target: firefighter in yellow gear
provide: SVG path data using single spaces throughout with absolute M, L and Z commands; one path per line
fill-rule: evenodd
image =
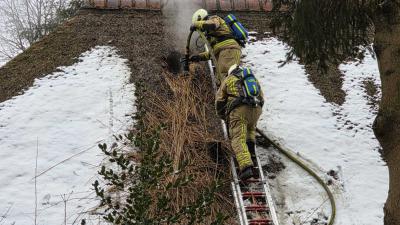
M 193 14 L 191 30 L 199 30 L 204 32 L 212 48 L 217 60 L 217 80 L 218 86 L 227 75 L 230 67 L 235 64 L 239 65 L 241 56 L 241 47 L 232 34 L 229 25 L 220 17 L 215 15 L 213 16 L 209 16 L 207 11 L 203 9 L 199 9 Z M 210 59 L 210 55 L 208 52 L 204 52 L 197 55 L 190 56 L 190 60 L 196 62 L 201 61 L 205 61 Z
M 254 176 L 253 171 L 253 163 L 251 153 L 255 153 L 256 130 L 257 122 L 262 112 L 262 107 L 264 103 L 263 93 L 257 80 L 255 80 L 259 92 L 257 96 L 248 96 L 245 92 L 246 90 L 243 86 L 243 80 L 240 75 L 245 70 L 250 70 L 247 68 L 243 68 L 233 65 L 228 72 L 229 75 L 224 79 L 217 92 L 216 96 L 215 105 L 218 116 L 226 121 L 228 128 L 231 141 L 231 145 L 236 157 L 240 171 L 239 176 L 242 181 Z

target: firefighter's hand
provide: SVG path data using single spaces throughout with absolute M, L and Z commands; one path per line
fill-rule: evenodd
M 193 23 L 190 27 L 190 31 L 195 31 L 197 28 Z
M 200 55 L 192 55 L 191 57 L 190 55 L 189 61 L 194 62 L 200 62 L 201 60 L 201 59 Z

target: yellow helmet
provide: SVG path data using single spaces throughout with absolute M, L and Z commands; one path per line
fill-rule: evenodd
M 196 11 L 193 15 L 192 19 L 192 23 L 195 23 L 197 21 L 206 20 L 204 19 L 208 16 L 208 12 L 204 9 L 200 9 Z

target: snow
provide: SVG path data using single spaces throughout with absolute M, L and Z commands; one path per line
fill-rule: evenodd
M 103 46 L 98 46 L 82 54 L 78 63 L 71 66 L 60 68 L 55 72 L 43 78 L 35 80 L 34 85 L 24 93 L 0 104 L 0 156 L 1 160 L 0 169 L 0 216 L 7 214 L 4 219 L 0 217 L 1 224 L 34 224 L 35 194 L 34 182 L 35 172 L 36 151 L 38 151 L 37 172 L 41 175 L 37 178 L 38 220 L 37 224 L 64 224 L 64 206 L 63 197 L 69 199 L 66 204 L 67 212 L 67 223 L 72 224 L 79 214 L 88 210 L 97 204 L 91 185 L 96 177 L 98 166 L 102 161 L 104 157 L 97 147 L 98 143 L 111 141 L 112 135 L 124 133 L 132 124 L 131 115 L 134 111 L 134 86 L 127 83 L 131 72 L 125 60 L 121 58 L 113 47 Z
M 8 61 L 8 60 L 2 57 L 0 57 L 0 67 L 4 66 Z
M 341 106 L 336 105 L 326 102 L 317 89 L 308 81 L 304 66 L 295 61 L 280 68 L 280 64 L 288 51 L 288 47 L 274 37 L 250 43 L 244 51 L 244 62 L 254 70 L 259 79 L 266 96 L 266 105 L 259 123 L 259 127 L 282 144 L 300 155 L 303 160 L 307 162 L 325 179 L 330 179 L 326 172 L 333 170 L 338 172 L 340 178 L 331 186 L 337 201 L 338 214 L 336 224 L 357 225 L 383 224 L 383 207 L 388 191 L 388 170 L 379 153 L 380 146 L 374 135 L 371 127 L 376 114 L 376 109 L 370 106 L 363 87 L 363 81 L 367 78 L 371 78 L 378 86 L 380 82 L 377 62 L 371 55 L 367 55 L 363 62 L 354 62 L 341 65 L 340 69 L 345 75 L 344 79 L 343 90 L 347 93 L 346 102 Z M 281 224 L 310 224 L 313 219 L 320 219 L 325 216 L 330 216 L 330 206 L 325 193 L 319 185 L 295 164 L 280 156 L 287 168 L 279 173 L 277 179 L 271 180 L 271 184 L 278 209 Z M 270 149 L 261 151 L 264 163 L 267 163 L 268 155 L 274 154 L 279 155 Z

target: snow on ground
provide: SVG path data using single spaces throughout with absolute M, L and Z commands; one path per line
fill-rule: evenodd
M 377 62 L 369 54 L 363 63 L 357 62 L 340 65 L 340 70 L 344 72 L 345 76 L 343 87 L 347 94 L 346 101 L 342 106 L 333 105 L 326 102 L 317 89 L 308 81 L 304 67 L 295 61 L 279 68 L 280 61 L 284 60 L 288 49 L 283 43 L 273 38 L 250 43 L 245 50 L 245 63 L 253 68 L 259 78 L 266 96 L 266 105 L 259 126 L 270 135 L 278 138 L 280 143 L 296 152 L 324 177 L 328 179 L 326 172 L 332 170 L 338 171 L 340 179 L 332 186 L 338 205 L 338 214 L 336 224 L 357 225 L 383 224 L 383 206 L 387 196 L 388 188 L 388 171 L 378 152 L 380 145 L 374 136 L 371 126 L 377 110 L 370 107 L 362 84 L 365 78 L 371 78 L 376 84 L 380 83 Z M 278 175 L 277 179 L 271 181 L 272 187 L 282 224 L 311 224 L 312 220 L 330 215 L 330 206 L 325 193 L 321 187 L 303 171 L 293 163 L 281 156 L 287 168 Z M 262 155 L 265 163 L 270 151 L 263 149 Z
M 9 61 L 7 59 L 0 57 L 0 67 L 1 67 L 7 63 Z
M 0 223 L 5 225 L 12 224 L 19 225 L 34 224 L 35 194 L 34 182 L 36 153 L 38 150 L 38 159 L 37 168 L 38 174 L 44 173 L 37 178 L 38 220 L 37 224 L 64 224 L 64 206 L 63 197 L 67 198 L 67 223 L 71 224 L 76 218 L 78 213 L 86 211 L 96 204 L 91 186 L 96 176 L 98 167 L 103 158 L 101 151 L 97 148 L 98 143 L 110 141 L 112 134 L 122 134 L 132 123 L 131 115 L 134 110 L 133 85 L 127 83 L 131 72 L 124 59 L 120 58 L 113 47 L 99 46 L 82 54 L 78 63 L 68 67 L 60 67 L 59 71 L 37 80 L 32 87 L 23 94 L 0 104 L 0 216 L 7 214 L 5 218 L 0 217 Z

